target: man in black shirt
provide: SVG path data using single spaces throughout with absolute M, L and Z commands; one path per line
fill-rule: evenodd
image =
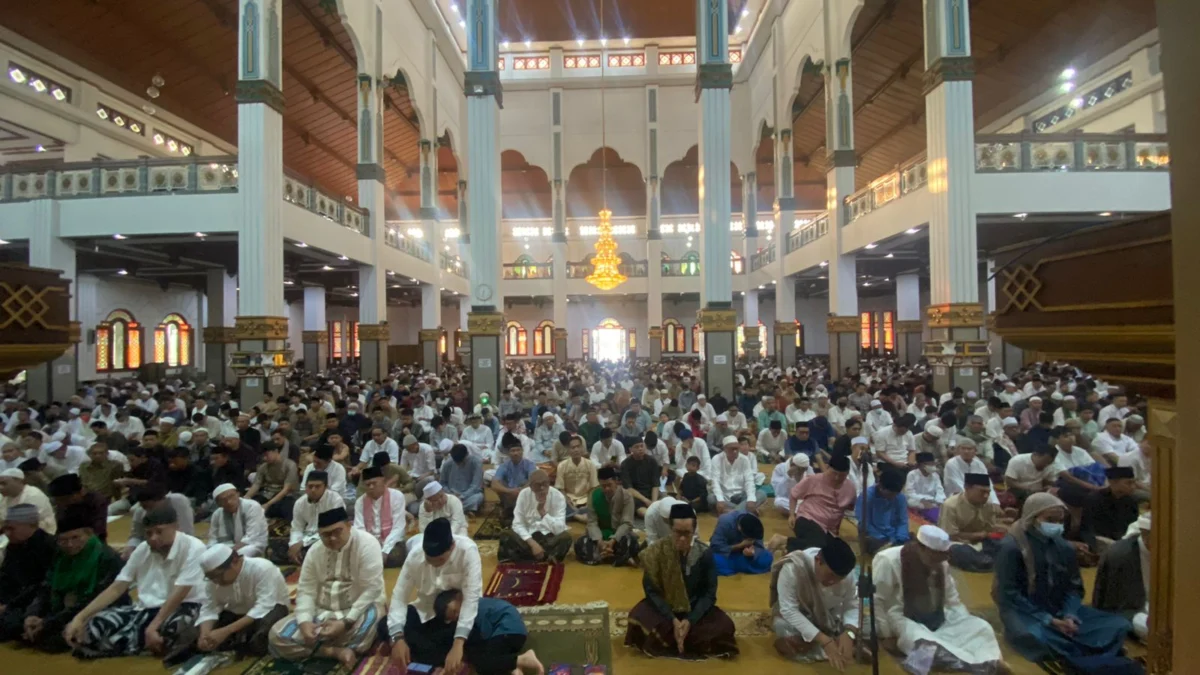
M 662 475 L 661 468 L 655 459 L 648 455 L 643 438 L 639 437 L 630 437 L 629 454 L 622 463 L 620 469 L 621 482 L 624 488 L 634 499 L 636 515 L 643 518 L 647 508 L 658 499 L 661 484 L 660 479 Z
M 1084 500 L 1079 538 L 1097 555 L 1102 555 L 1109 545 L 1123 538 L 1129 526 L 1139 518 L 1138 501 L 1133 495 L 1135 487 L 1134 474 L 1132 467 L 1113 467 L 1106 470 L 1108 484 L 1106 488 L 1090 492 Z

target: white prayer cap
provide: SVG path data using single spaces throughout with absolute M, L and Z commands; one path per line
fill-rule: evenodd
M 199 561 L 202 569 L 205 573 L 211 572 L 222 566 L 229 560 L 233 553 L 232 548 L 226 544 L 219 543 L 211 546 L 202 553 Z
M 17 468 L 11 468 L 0 471 L 0 478 L 13 478 L 21 480 L 25 480 L 25 475 L 23 471 Z
M 722 445 L 723 447 L 731 445 L 735 446 L 739 445 L 739 441 L 736 436 L 731 435 L 725 436 L 722 440 Z
M 454 441 L 448 438 L 443 438 L 439 443 L 439 450 L 444 452 L 452 449 L 454 445 Z
M 58 441 L 53 441 L 43 445 L 41 449 L 47 453 L 52 453 L 58 450 L 63 447 L 62 443 Z
M 220 495 L 230 490 L 234 490 L 238 489 L 232 484 L 230 483 L 225 483 L 216 487 L 213 491 L 212 495 L 214 499 Z
M 428 498 L 441 492 L 443 488 L 439 482 L 435 480 L 430 482 L 423 487 L 423 497 Z
M 409 434 L 403 437 L 402 445 L 406 447 L 412 445 L 418 444 L 419 442 L 417 438 L 413 434 Z
M 1068 395 L 1061 397 L 1064 402 L 1068 400 L 1072 401 L 1076 401 L 1076 398 L 1072 395 Z
M 546 418 L 552 419 L 555 417 L 554 413 L 548 411 L 544 413 L 543 412 L 542 419 L 548 419 Z
M 792 457 L 791 463 L 798 468 L 805 469 L 809 468 L 811 463 L 810 458 L 805 453 L 798 453 Z
M 1151 530 L 1151 520 L 1152 522 L 1151 512 L 1147 512 L 1142 514 L 1141 514 L 1136 523 L 1137 528 L 1140 530 Z
M 728 416 L 724 413 L 718 414 L 715 419 L 715 422 L 720 423 L 728 423 Z
M 873 408 L 877 408 L 882 406 L 882 402 L 880 400 L 876 399 L 872 399 L 870 403 L 870 407 Z
M 1007 417 L 1002 420 L 1002 424 L 1004 427 L 1011 426 L 1019 426 L 1019 422 L 1016 418 L 1012 417 Z
M 976 398 L 979 396 L 978 395 L 975 391 L 971 390 L 973 391 L 968 391 L 966 395 L 968 399 L 969 398 Z
M 63 431 L 58 431 L 58 432 L 50 436 L 48 440 L 57 441 L 62 441 L 66 440 L 67 434 Z
M 696 396 L 697 400 L 706 400 L 706 395 L 702 393 L 701 393 Z
M 919 528 L 917 535 L 917 540 L 923 545 L 935 551 L 941 552 L 945 552 L 949 551 L 951 544 L 949 536 L 945 531 L 933 525 L 924 525 Z
M 179 443 L 181 446 L 191 442 L 192 438 L 192 432 L 188 431 L 184 431 L 179 434 Z
M 1042 402 L 1042 398 L 1038 396 L 1034 396 L 1029 399 L 1029 403 L 1036 402 Z
M 851 445 L 869 445 L 869 439 L 865 436 L 857 436 L 852 439 Z
M 70 438 L 70 444 L 77 446 L 82 446 L 86 444 L 87 440 L 81 435 L 77 434 L 73 434 Z
M 940 438 L 943 436 L 944 432 L 943 428 L 937 424 L 937 420 L 932 420 L 925 425 L 924 432 L 935 438 Z
M 995 379 L 1001 382 L 1003 382 L 1007 380 L 1008 379 L 1006 375 L 1002 373 L 998 373 L 995 377 Z
M 78 416 L 81 414 L 81 410 L 78 408 L 72 408 L 67 412 L 71 415 L 74 416 Z
M 237 401 L 230 401 L 229 404 L 231 410 L 237 410 L 239 409 L 239 405 Z
M 222 434 L 222 439 L 227 439 L 232 438 L 240 440 L 240 434 L 235 431 L 228 431 Z
M 175 427 L 175 422 L 174 418 L 167 416 L 169 417 L 164 417 L 160 418 L 160 424 L 168 424 Z
M 1065 398 L 1061 392 L 1056 391 L 1051 394 L 1051 399 L 1055 401 L 1061 401 Z

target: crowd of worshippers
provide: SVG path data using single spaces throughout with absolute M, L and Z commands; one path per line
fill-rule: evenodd
M 532 668 L 537 657 L 520 655 L 519 614 L 499 604 L 486 622 L 480 596 L 478 551 L 467 535 L 466 515 L 480 512 L 487 486 L 500 498 L 499 560 L 562 562 L 572 553 L 582 563 L 642 567 L 646 597 L 631 613 L 626 643 L 649 654 L 697 657 L 737 654 L 733 623 L 715 604 L 718 576 L 771 573 L 778 651 L 800 660 L 850 661 L 858 633 L 853 550 L 837 536 L 846 513 L 853 513 L 876 564 L 882 636 L 893 637 L 912 663 L 953 667 L 1000 663 L 995 635 L 983 620 L 969 621 L 945 566 L 996 573 L 995 597 L 1010 641 L 1029 657 L 1115 657 L 1127 632 L 1146 635 L 1149 517 L 1138 511 L 1149 490 L 1149 464 L 1140 419 L 1124 394 L 1066 365 L 1048 364 L 984 378 L 983 392 L 932 392 L 925 369 L 869 363 L 858 377 L 831 381 L 816 361 L 785 369 L 746 363 L 730 396 L 702 391 L 694 363 L 625 365 L 509 364 L 501 396 L 466 400 L 463 374 L 397 370 L 389 382 L 364 382 L 345 371 L 317 381 L 297 373 L 281 397 L 269 393 L 245 412 L 228 391 L 176 381 L 147 387 L 135 381 L 88 387 L 64 405 L 38 405 L 17 394 L 4 400 L 0 495 L 8 544 L 1 575 L 0 638 L 90 657 L 153 652 L 175 660 L 219 648 L 296 660 L 316 655 L 352 662 L 384 638 L 398 663 L 496 664 L 499 673 Z M 302 564 L 296 611 L 272 600 L 282 578 L 274 564 Z M 120 552 L 105 547 L 107 517 L 128 512 L 133 531 Z M 1096 609 L 1082 607 L 1078 566 L 1100 562 Z M 764 540 L 763 508 L 785 514 L 793 536 Z M 403 568 L 385 620 L 382 568 Z M 696 513 L 712 511 L 719 519 L 707 545 L 696 538 Z M 192 537 L 194 521 L 210 520 L 207 543 Z M 571 519 L 587 525 L 577 540 L 567 530 Z M 277 522 L 290 523 L 286 537 L 270 536 Z M 910 534 L 910 512 L 927 523 Z M 775 465 L 768 478 L 759 461 Z

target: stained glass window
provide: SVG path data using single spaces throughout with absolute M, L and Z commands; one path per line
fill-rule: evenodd
M 633 328 L 628 331 L 628 347 L 630 352 L 636 352 L 636 332 Z
M 166 316 L 154 330 L 153 363 L 163 363 L 171 367 L 185 366 L 190 364 L 190 326 L 181 315 L 173 313 Z
M 803 331 L 804 329 L 801 323 L 797 319 L 795 323 L 797 330 L 795 337 L 795 342 L 798 354 L 802 353 L 803 345 Z
M 350 331 L 352 350 L 352 358 L 360 358 L 360 344 L 358 330 L 359 322 L 350 322 Z
M 330 356 L 334 359 L 340 359 L 343 355 L 342 332 L 342 325 L 340 321 L 334 321 L 329 323 L 329 330 Z
M 700 353 L 701 333 L 700 325 L 698 323 L 693 325 L 692 332 L 692 353 Z
M 154 330 L 154 348 L 153 363 L 166 363 L 166 331 L 164 327 L 160 326 Z
M 111 366 L 110 354 L 111 336 L 111 328 L 101 326 L 96 329 L 96 370 L 100 372 L 109 370 Z
M 677 320 L 673 319 L 668 319 L 663 326 L 663 341 L 662 352 L 670 354 L 684 353 L 686 350 L 685 335 L 684 330 Z
M 439 338 L 439 353 L 444 357 L 447 353 L 447 335 L 443 332 Z
M 860 344 L 863 350 L 869 350 L 872 345 L 872 337 L 873 333 L 872 326 L 872 314 L 869 312 L 861 312 L 861 319 Z
M 591 331 L 585 327 L 582 331 L 582 355 L 584 359 L 588 358 L 590 351 Z
M 506 329 L 505 352 L 506 356 L 528 356 L 528 342 L 527 331 L 519 324 L 515 322 L 508 322 Z
M 535 356 L 553 355 L 555 351 L 553 335 L 554 326 L 553 322 L 547 320 L 541 322 L 535 331 L 534 352 Z
M 895 347 L 894 336 L 894 321 L 893 312 L 886 310 L 883 314 L 882 328 L 883 332 L 883 348 L 889 352 L 894 351 Z
M 745 334 L 745 324 L 738 325 L 736 336 L 736 352 L 739 356 L 745 356 L 744 348 Z M 766 358 L 766 343 L 762 338 L 765 332 L 764 325 L 761 321 L 758 323 L 759 329 L 760 353 L 760 357 Z
M 119 309 L 112 311 L 96 329 L 96 368 L 98 372 L 133 369 L 140 367 L 141 361 L 140 326 L 129 312 Z

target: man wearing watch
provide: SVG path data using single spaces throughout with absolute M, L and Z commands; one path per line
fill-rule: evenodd
M 804 663 L 826 660 L 840 672 L 853 662 L 855 639 L 859 616 L 854 570 L 856 562 L 854 553 L 848 544 L 839 538 L 829 537 L 822 547 L 792 552 L 780 560 L 773 568 L 770 599 L 774 618 L 775 648 L 785 657 Z

